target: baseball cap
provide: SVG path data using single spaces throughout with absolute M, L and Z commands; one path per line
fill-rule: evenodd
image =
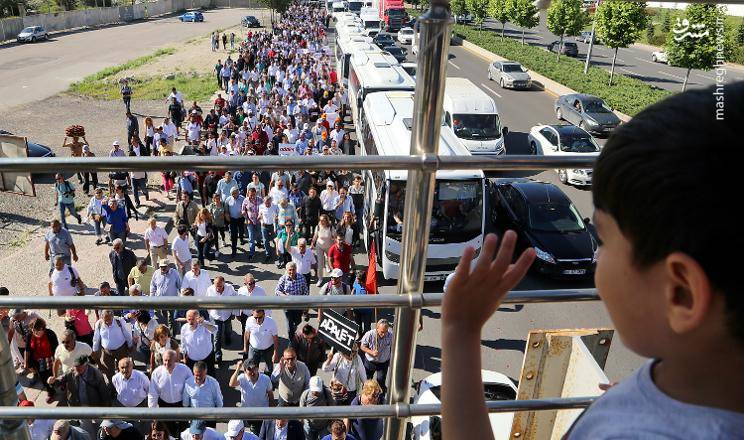
M 120 144 L 118 140 L 114 140 L 112 144 L 112 146 L 119 146 Z
M 119 420 L 103 420 L 100 425 L 100 427 L 104 428 L 108 428 L 117 427 L 121 429 L 122 429 L 126 428 L 129 424 L 123 421 Z
M 85 144 L 84 144 L 82 148 L 84 152 L 85 151 L 90 151 L 89 145 Z
M 244 429 L 244 423 L 240 420 L 230 420 L 228 424 L 227 430 L 226 434 L 231 437 L 237 436 L 240 432 L 240 431 Z
M 191 422 L 189 429 L 189 433 L 192 434 L 203 434 L 205 430 L 206 424 L 203 420 L 195 420 Z
M 80 366 L 84 365 L 88 363 L 88 357 L 89 356 L 83 355 L 78 357 L 73 361 L 73 365 L 76 366 Z
M 310 378 L 309 385 L 309 390 L 312 392 L 321 392 L 323 389 L 323 379 L 317 376 L 314 376 Z
M 332 278 L 339 278 L 343 276 L 343 274 L 342 270 L 338 268 L 335 268 L 331 271 L 330 276 Z
M 168 262 L 167 258 L 162 258 L 159 262 L 159 267 L 164 267 L 169 265 L 169 260 Z

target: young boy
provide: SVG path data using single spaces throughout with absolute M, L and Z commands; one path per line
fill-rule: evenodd
M 598 158 L 593 175 L 594 222 L 602 244 L 595 274 L 596 287 L 625 346 L 650 360 L 626 380 L 611 389 L 582 414 L 566 436 L 570 439 L 651 438 L 718 439 L 741 438 L 744 432 L 744 301 L 739 285 L 737 253 L 744 245 L 738 222 L 731 209 L 744 155 L 739 127 L 744 121 L 744 81 L 725 86 L 725 119 L 717 121 L 715 88 L 708 88 L 675 95 L 644 110 L 612 135 Z M 480 379 L 480 333 L 483 325 L 497 308 L 504 295 L 519 282 L 534 258 L 534 250 L 528 249 L 510 266 L 516 234 L 507 231 L 495 260 L 482 258 L 471 271 L 472 248 L 465 252 L 445 295 L 443 304 L 442 369 L 443 438 L 493 438 L 482 395 Z M 483 247 L 484 255 L 492 255 L 496 249 L 496 237 L 488 236 Z

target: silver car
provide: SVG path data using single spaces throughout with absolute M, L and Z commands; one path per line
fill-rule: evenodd
M 526 69 L 520 64 L 516 62 L 506 61 L 497 61 L 489 64 L 488 75 L 488 80 L 497 81 L 501 88 L 528 89 L 532 88 L 532 81 L 530 76 Z
M 18 35 L 17 38 L 17 43 L 28 42 L 35 42 L 42 39 L 48 40 L 48 34 L 42 26 L 32 26 L 24 28 Z

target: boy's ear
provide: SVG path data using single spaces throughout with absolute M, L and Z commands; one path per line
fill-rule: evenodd
M 707 275 L 701 265 L 693 258 L 683 252 L 674 252 L 666 257 L 664 263 L 666 286 L 665 290 L 667 319 L 670 327 L 676 334 L 682 334 L 694 331 L 706 320 L 713 300 L 714 290 Z

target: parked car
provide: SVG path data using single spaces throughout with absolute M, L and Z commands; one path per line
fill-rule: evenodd
M 621 122 L 619 118 L 615 115 L 610 107 L 606 105 L 604 101 L 596 96 L 585 94 L 571 94 L 561 96 L 556 100 L 555 105 L 556 118 L 559 120 L 564 120 L 585 130 L 593 134 L 600 135 L 609 135 Z
M 474 20 L 474 16 L 471 14 L 464 14 L 460 15 L 456 15 L 455 18 L 456 23 L 461 24 L 465 24 L 472 23 Z
M 48 147 L 44 145 L 40 144 L 27 140 L 27 147 L 28 157 L 33 158 L 52 158 L 56 156 L 54 152 Z M 35 173 L 31 175 L 35 182 L 36 181 L 43 178 L 53 177 L 53 173 L 51 174 L 45 173 L 37 174 Z M 13 133 L 0 129 L 0 135 L 13 135 Z M 62 173 L 67 176 L 69 173 Z
M 373 39 L 373 43 L 382 49 L 386 46 L 391 46 L 395 44 L 394 38 L 391 34 L 387 33 L 378 33 Z
M 39 40 L 48 40 L 49 37 L 47 31 L 41 26 L 31 26 L 23 29 L 17 36 L 17 43 L 30 42 L 35 42 Z
M 568 197 L 556 185 L 524 179 L 492 179 L 491 184 L 491 221 L 500 237 L 506 229 L 513 229 L 518 235 L 515 255 L 519 255 L 525 248 L 533 247 L 537 256 L 531 268 L 535 273 L 558 278 L 587 278 L 593 275 L 596 265 L 598 242 L 590 228 L 588 218 L 583 219 Z
M 556 40 L 551 43 L 547 46 L 547 49 L 552 52 L 558 53 L 560 48 L 560 54 L 572 57 L 578 57 L 578 47 L 576 43 L 568 41 L 563 41 L 563 45 L 561 49 L 560 41 Z
M 517 389 L 510 379 L 505 375 L 494 371 L 486 370 L 481 370 L 484 395 L 485 400 L 499 400 L 503 401 L 516 399 Z M 441 394 L 442 378 L 441 373 L 434 373 L 415 385 L 416 391 L 413 400 L 413 404 L 441 404 Z M 412 417 L 410 422 L 412 426 L 411 435 L 412 440 L 441 440 L 441 416 L 422 416 Z M 503 438 L 504 432 L 508 437 L 515 413 L 490 413 L 489 418 L 492 429 L 496 439 Z
M 392 45 L 390 46 L 386 46 L 381 49 L 386 52 L 393 56 L 399 63 L 405 62 L 407 55 L 407 50 L 398 46 Z
M 204 21 L 204 17 L 202 13 L 198 11 L 194 11 L 190 12 L 187 12 L 179 17 L 180 21 L 183 22 L 202 22 Z
M 576 41 L 580 41 L 587 44 L 591 42 L 592 40 L 592 32 L 590 31 L 582 31 L 579 36 L 576 37 Z M 594 36 L 593 41 L 594 39 L 594 44 L 601 44 L 598 36 L 595 32 Z
M 662 50 L 658 50 L 660 51 L 656 51 L 652 52 L 652 56 L 651 57 L 653 62 L 664 63 L 668 64 L 668 58 L 666 52 Z
M 397 37 L 398 42 L 402 44 L 411 44 L 413 41 L 415 33 L 413 28 L 408 27 L 404 27 L 398 32 Z
M 488 80 L 497 81 L 502 88 L 525 89 L 530 89 L 532 85 L 532 81 L 528 72 L 520 63 L 508 61 L 497 61 L 490 64 L 488 70 Z
M 528 135 L 528 141 L 532 154 L 551 156 L 576 155 L 598 156 L 601 148 L 590 134 L 583 129 L 572 125 L 538 125 L 532 127 Z M 583 186 L 592 185 L 592 169 L 556 169 L 559 179 L 562 183 Z
M 261 27 L 260 21 L 254 16 L 246 16 L 242 18 L 241 22 L 242 26 L 252 28 Z

